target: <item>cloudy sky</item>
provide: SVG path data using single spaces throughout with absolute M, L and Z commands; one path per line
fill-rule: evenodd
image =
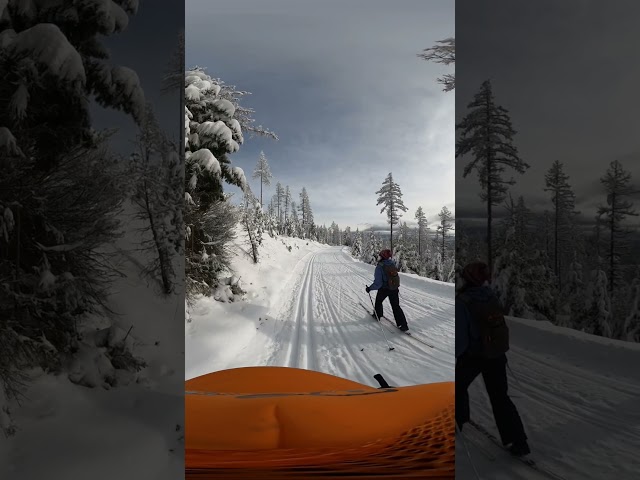
M 563 162 L 577 197 L 577 208 L 586 215 L 583 221 L 593 222 L 597 204 L 605 200 L 599 179 L 606 171 L 611 160 L 620 160 L 632 174 L 636 185 L 640 186 L 640 125 L 638 114 L 640 103 L 640 31 L 636 23 L 640 15 L 640 2 L 627 1 L 607 2 L 586 1 L 562 2 L 547 0 L 536 2 L 514 2 L 507 0 L 487 0 L 480 5 L 474 0 L 456 0 L 456 77 L 456 121 L 460 120 L 473 96 L 485 79 L 491 78 L 497 102 L 509 110 L 517 133 L 515 141 L 522 158 L 532 166 L 524 176 L 515 175 L 518 183 L 512 192 L 524 195 L 529 206 L 540 210 L 550 208 L 551 202 L 544 190 L 544 175 L 555 159 Z M 456 197 L 457 219 L 484 216 L 485 208 L 478 200 L 477 177 L 461 180 L 462 169 L 467 160 L 457 159 L 456 164 Z M 640 197 L 635 202 L 640 208 Z
M 248 139 L 231 158 L 250 178 L 261 150 L 267 155 L 274 178 L 267 195 L 272 195 L 276 181 L 289 185 L 296 198 L 304 185 L 308 191 L 316 222 L 320 224 L 336 221 L 340 226 L 384 225 L 386 218 L 377 205 L 376 192 L 389 171 L 400 185 L 408 211 L 403 218 L 409 222 L 420 205 L 432 221 L 444 205 L 454 211 L 454 94 L 443 92 L 435 78 L 453 69 L 431 64 L 415 56 L 422 50 L 454 34 L 454 2 L 447 0 L 405 0 L 394 2 L 375 0 L 238 0 L 231 2 L 189 0 L 186 4 L 186 67 L 205 66 L 209 74 L 252 94 L 243 104 L 255 109 L 257 122 L 276 132 L 281 140 Z M 253 190 L 259 192 L 259 182 L 251 180 Z

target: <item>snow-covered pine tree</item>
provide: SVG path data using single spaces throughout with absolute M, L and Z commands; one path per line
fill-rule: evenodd
M 340 245 L 341 241 L 341 233 L 338 225 L 333 221 L 328 233 L 329 241 L 330 244 L 336 246 L 336 245 Z
M 420 53 L 416 55 L 425 60 L 430 61 L 448 66 L 455 63 L 455 37 L 451 37 L 443 40 L 437 41 L 438 44 L 433 47 L 425 49 Z M 444 86 L 443 91 L 448 92 L 455 89 L 455 74 L 446 74 L 436 80 Z
M 277 181 L 276 188 L 276 192 L 274 198 L 275 203 L 276 207 L 277 221 L 277 225 L 278 233 L 282 234 L 284 222 L 285 190 L 281 183 Z
M 528 275 L 530 271 L 530 262 L 529 245 L 527 245 L 527 235 L 531 214 L 524 204 L 522 196 L 516 204 L 510 196 L 509 201 L 505 204 L 507 215 L 503 222 L 503 244 L 502 249 L 497 249 L 493 282 L 493 287 L 496 291 L 506 311 L 511 315 L 519 317 L 529 318 L 533 317 L 533 307 L 528 303 L 527 294 L 531 281 Z
M 408 239 L 405 236 L 405 230 L 402 222 L 400 222 L 395 247 L 393 251 L 393 257 L 398 267 L 399 271 L 403 272 L 407 272 L 408 268 L 407 261 L 405 253 L 406 246 L 405 244 Z
M 640 342 L 640 267 L 638 267 L 636 271 L 635 277 L 631 286 L 630 297 L 632 301 L 630 310 L 625 319 L 622 339 L 632 342 Z
M 253 173 L 253 178 L 259 179 L 260 183 L 260 204 L 263 205 L 263 186 L 270 186 L 270 181 L 272 178 L 272 174 L 264 151 L 261 151 L 259 157 L 259 158 Z
M 289 186 L 287 185 L 284 192 L 284 197 L 283 199 L 284 203 L 283 208 L 284 206 L 284 224 L 286 225 L 288 224 L 289 216 L 289 211 L 291 200 L 291 194 Z
M 460 138 L 456 144 L 456 158 L 469 154 L 473 155 L 472 160 L 464 167 L 463 177 L 467 177 L 474 169 L 477 173 L 482 190 L 480 197 L 487 207 L 487 262 L 491 270 L 493 266 L 492 229 L 493 207 L 500 204 L 504 199 L 509 185 L 513 185 L 515 180 L 505 180 L 502 175 L 506 167 L 513 169 L 522 175 L 530 166 L 520 159 L 518 152 L 513 142 L 514 130 L 507 110 L 495 103 L 491 83 L 487 80 L 482 85 L 479 92 L 475 95 L 474 99 L 468 106 L 469 112 L 455 128 L 460 132 Z
M 306 187 L 303 187 L 302 191 L 300 194 L 300 204 L 299 208 L 301 216 L 301 225 L 303 232 L 303 238 L 313 238 L 316 232 L 313 214 L 308 194 Z
M 383 206 L 379 213 L 387 212 L 387 221 L 390 226 L 390 248 L 393 252 L 393 227 L 398 224 L 402 215 L 401 212 L 405 212 L 409 209 L 404 204 L 402 200 L 402 193 L 400 187 L 393 179 L 392 173 L 390 172 L 383 182 L 381 189 L 375 193 L 379 195 L 377 203 L 378 206 L 382 204 Z
M 437 230 L 440 234 L 442 238 L 441 251 L 441 257 L 443 264 L 446 263 L 447 256 L 446 255 L 446 250 L 445 246 L 447 233 L 453 228 L 451 224 L 453 220 L 452 214 L 448 208 L 444 206 L 438 216 L 440 219 L 440 223 L 437 228 Z
M 185 98 L 186 102 L 185 113 L 185 137 L 186 152 L 185 159 L 186 189 L 199 210 L 206 211 L 207 207 L 215 201 L 220 201 L 223 197 L 222 183 L 226 182 L 242 189 L 246 187 L 246 179 L 243 171 L 238 167 L 232 167 L 228 155 L 239 150 L 239 146 L 245 141 L 239 121 L 235 118 L 236 106 L 229 100 L 221 97 L 222 86 L 200 68 L 185 72 Z
M 137 2 L 110 3 L 110 8 L 104 9 L 93 3 L 60 2 L 53 10 L 43 2 L 2 2 L 0 69 L 0 126 L 0 210 L 3 219 L 0 223 L 0 326 L 0 386 L 5 392 L 0 398 L 15 399 L 21 385 L 19 369 L 40 366 L 46 371 L 57 372 L 76 357 L 96 348 L 85 341 L 87 315 L 103 314 L 114 274 L 102 247 L 114 243 L 120 232 L 117 217 L 124 196 L 122 166 L 108 151 L 104 135 L 95 133 L 91 120 L 91 98 L 106 108 L 122 110 L 139 123 L 145 110 L 144 94 L 133 70 L 112 64 L 109 52 L 104 45 L 105 38 L 123 31 L 136 11 Z M 0 416 L 5 417 L 4 405 L 0 405 Z
M 261 240 L 260 235 L 259 218 L 258 216 L 261 209 L 256 208 L 258 204 L 258 200 L 253 193 L 250 188 L 246 188 L 243 194 L 243 199 L 240 216 L 241 222 L 244 232 L 247 236 L 247 243 L 250 249 L 251 257 L 254 263 L 258 263 L 259 259 L 259 247 Z
M 557 325 L 580 329 L 584 324 L 587 312 L 585 306 L 585 287 L 583 279 L 583 267 L 578 258 L 576 253 L 573 259 L 569 266 L 567 277 L 566 293 L 569 310 L 568 321 L 560 321 Z
M 422 254 L 422 241 L 425 236 L 428 225 L 426 214 L 424 213 L 423 208 L 419 206 L 415 214 L 415 218 L 418 224 L 418 253 L 420 257 Z
M 244 190 L 247 186 L 244 174 L 240 168 L 232 166 L 227 154 L 237 151 L 244 140 L 240 123 L 234 117 L 236 108 L 232 102 L 220 96 L 222 86 L 201 69 L 196 68 L 185 73 L 185 160 L 186 232 L 185 271 L 187 279 L 187 295 L 190 299 L 195 293 L 210 294 L 212 288 L 217 286 L 218 274 L 229 267 L 228 243 L 234 238 L 235 213 L 230 206 L 222 205 L 227 199 L 223 192 L 223 180 Z M 228 215 L 234 218 L 233 224 L 226 218 L 217 225 L 213 222 L 213 212 L 218 215 Z
M 556 160 L 545 176 L 546 186 L 545 191 L 550 192 L 552 202 L 554 206 L 553 217 L 553 269 L 557 282 L 557 286 L 556 293 L 561 294 L 563 287 L 563 282 L 564 274 L 563 269 L 564 265 L 563 260 L 570 249 L 573 230 L 572 225 L 575 214 L 575 196 L 569 183 L 569 177 L 564 172 L 562 163 Z
M 179 146 L 172 144 L 158 124 L 152 110 L 148 107 L 136 143 L 136 151 L 132 156 L 130 179 L 133 191 L 131 198 L 137 217 L 142 222 L 141 235 L 141 247 L 148 252 L 150 260 L 144 272 L 148 276 L 160 280 L 164 294 L 171 294 L 174 290 L 177 282 L 176 263 L 184 251 L 183 199 L 184 171 L 178 153 Z
M 588 313 L 588 322 L 585 326 L 584 331 L 600 336 L 611 338 L 612 334 L 611 323 L 612 318 L 608 288 L 609 283 L 605 272 L 601 269 L 597 269 L 592 272 L 590 293 L 589 297 L 591 300 Z
M 298 214 L 298 208 L 296 202 L 293 200 L 291 200 L 290 205 L 290 211 L 289 216 L 291 223 L 291 228 L 292 232 L 291 234 L 293 237 L 302 238 L 300 224 Z
M 379 253 L 382 249 L 382 245 L 379 239 L 375 234 L 374 230 L 370 228 L 367 245 L 364 253 L 363 260 L 367 263 L 374 265 L 377 264 Z
M 229 267 L 229 243 L 234 237 L 234 229 L 238 220 L 236 210 L 228 203 L 228 197 L 223 192 L 223 182 L 238 186 L 244 190 L 248 185 L 243 171 L 238 167 L 232 167 L 228 155 L 237 151 L 244 140 L 243 131 L 276 139 L 276 135 L 260 126 L 253 126 L 252 110 L 240 105 L 240 100 L 249 92 L 242 92 L 206 74 L 203 69 L 197 67 L 185 73 L 185 207 L 186 243 L 185 254 L 187 285 L 187 294 L 191 297 L 196 293 L 209 294 L 218 282 L 218 275 Z
M 612 161 L 606 173 L 600 180 L 604 186 L 607 196 L 607 205 L 599 207 L 598 214 L 605 219 L 607 234 L 607 249 L 604 256 L 607 262 L 608 290 L 611 303 L 616 304 L 617 289 L 625 283 L 625 272 L 621 260 L 624 255 L 628 254 L 630 230 L 624 226 L 624 222 L 627 217 L 639 215 L 633 208 L 633 204 L 628 198 L 635 192 L 631 182 L 631 174 L 625 170 L 619 161 Z M 616 315 L 623 312 L 612 312 Z
M 363 240 L 361 232 L 357 229 L 355 233 L 353 244 L 351 250 L 351 254 L 354 258 L 359 259 L 363 256 Z

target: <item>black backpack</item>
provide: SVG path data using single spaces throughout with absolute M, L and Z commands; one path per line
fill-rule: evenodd
M 463 292 L 458 297 L 463 301 L 469 310 L 473 319 L 478 322 L 482 350 L 481 353 L 485 358 L 498 358 L 509 350 L 509 330 L 504 315 L 503 309 L 499 301 L 496 297 L 492 297 L 488 302 L 473 302 L 471 298 Z
M 400 281 L 399 272 L 395 265 L 383 265 L 383 269 L 386 274 L 387 278 L 387 283 L 386 287 L 390 290 L 398 290 L 400 285 Z

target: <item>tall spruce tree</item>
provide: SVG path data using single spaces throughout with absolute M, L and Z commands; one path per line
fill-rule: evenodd
M 422 239 L 424 238 L 428 224 L 427 222 L 427 218 L 421 206 L 419 206 L 415 214 L 415 218 L 418 224 L 418 255 L 421 256 L 422 254 Z
M 629 247 L 628 239 L 630 232 L 623 223 L 628 216 L 639 216 L 633 208 L 633 203 L 627 198 L 635 192 L 631 184 L 631 174 L 624 169 L 619 161 L 612 161 L 606 173 L 600 180 L 604 186 L 607 196 L 607 205 L 599 207 L 598 212 L 599 216 L 603 216 L 607 228 L 608 238 L 607 250 L 605 257 L 608 263 L 607 267 L 608 291 L 611 303 L 613 305 L 617 287 L 624 283 L 624 273 L 621 258 L 627 251 Z
M 442 235 L 441 256 L 443 263 L 445 262 L 446 258 L 446 254 L 445 245 L 447 232 L 453 228 L 451 224 L 453 216 L 449 209 L 445 205 L 437 216 L 440 218 L 440 223 L 437 228 L 438 232 Z
M 260 181 L 260 203 L 262 206 L 263 198 L 263 186 L 269 186 L 272 175 L 265 153 L 261 150 L 258 161 L 253 173 L 253 178 L 258 178 Z
M 392 173 L 389 173 L 385 180 L 383 181 L 382 188 L 375 193 L 379 195 L 377 205 L 383 205 L 380 213 L 387 212 L 387 220 L 390 226 L 390 247 L 393 252 L 393 227 L 398 224 L 402 215 L 401 212 L 405 212 L 409 209 L 404 204 L 402 200 L 402 193 L 400 187 L 393 179 Z
M 492 229 L 493 207 L 501 203 L 504 199 L 509 186 L 515 183 L 514 179 L 504 180 L 503 173 L 509 167 L 522 175 L 530 166 L 520 159 L 517 149 L 513 143 L 513 138 L 516 132 L 513 127 L 507 110 L 495 103 L 491 82 L 486 80 L 468 107 L 470 111 L 455 128 L 460 132 L 460 137 L 456 144 L 456 158 L 471 154 L 473 159 L 464 167 L 463 177 L 467 177 L 474 169 L 477 173 L 482 190 L 480 197 L 487 207 L 487 258 L 490 269 L 492 269 L 493 258 L 492 241 Z
M 567 251 L 566 244 L 570 239 L 572 219 L 575 214 L 575 196 L 568 181 L 569 177 L 564 173 L 562 163 L 556 160 L 545 176 L 546 186 L 545 191 L 550 192 L 552 202 L 554 206 L 553 223 L 553 270 L 556 277 L 557 287 L 556 292 L 561 292 L 563 287 L 562 257 L 562 253 Z

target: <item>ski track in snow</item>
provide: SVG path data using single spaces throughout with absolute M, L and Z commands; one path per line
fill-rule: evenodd
M 454 285 L 402 274 L 400 293 L 400 303 L 405 312 L 412 333 L 435 347 L 430 348 L 399 332 L 389 324 L 385 330 L 386 337 L 395 351 L 389 351 L 379 324 L 358 304 L 371 305 L 364 286 L 372 283 L 375 266 L 355 261 L 340 247 L 324 247 L 302 256 L 288 272 L 290 278 L 281 286 L 265 316 L 269 320 L 257 326 L 255 335 L 249 336 L 239 334 L 227 342 L 219 341 L 229 353 L 210 355 L 194 354 L 193 358 L 213 358 L 208 366 L 198 365 L 187 369 L 198 374 L 231 368 L 259 365 L 287 366 L 319 371 L 335 375 L 375 387 L 379 386 L 373 376 L 380 372 L 391 385 L 401 386 L 454 380 Z M 384 304 L 385 316 L 393 318 L 391 307 L 387 299 Z M 246 312 L 241 321 L 248 322 Z M 238 308 L 238 304 L 233 306 L 221 308 Z M 207 344 L 200 338 L 195 341 Z M 192 326 L 194 334 L 198 326 Z M 206 319 L 202 315 L 198 322 Z
M 534 321 L 514 319 L 509 322 L 513 345 L 507 355 L 511 369 L 508 373 L 510 394 L 522 417 L 532 451 L 531 457 L 539 467 L 554 474 L 550 476 L 536 471 L 514 459 L 472 427 L 465 425 L 463 433 L 472 461 L 468 457 L 464 442 L 456 441 L 456 478 L 473 480 L 477 479 L 471 463 L 476 467 L 481 479 L 603 479 L 630 480 L 640 478 L 640 373 L 637 367 L 640 363 L 640 350 L 621 344 L 603 344 L 601 339 L 586 335 L 579 337 L 566 329 L 545 327 Z M 472 419 L 498 437 L 489 401 L 480 376 L 470 388 Z

